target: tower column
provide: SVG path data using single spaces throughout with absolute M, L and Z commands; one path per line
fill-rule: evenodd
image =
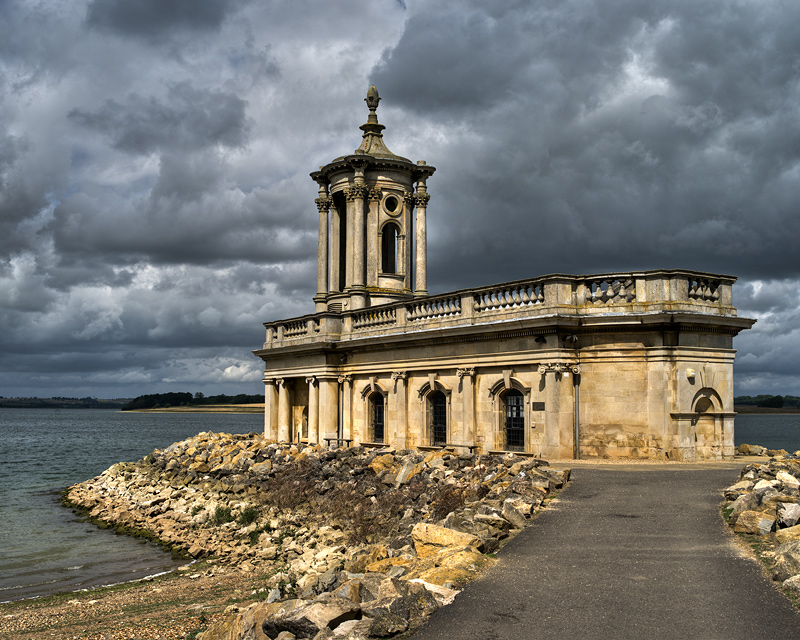
M 427 240 L 426 217 L 426 208 L 430 197 L 426 189 L 425 178 L 419 178 L 417 185 L 417 192 L 415 197 L 416 211 L 416 267 L 415 288 L 414 295 L 423 296 L 428 294 L 427 287 Z
M 367 213 L 367 240 L 366 263 L 366 284 L 368 288 L 378 286 L 378 274 L 380 270 L 379 258 L 380 254 L 380 250 L 378 240 L 378 230 L 380 199 L 380 191 L 374 187 L 369 190 L 369 203 Z
M 360 163 L 352 162 L 355 172 L 354 185 L 347 190 L 348 210 L 348 224 L 351 232 L 348 237 L 352 240 L 352 245 L 348 247 L 348 265 L 349 271 L 346 283 L 351 289 L 351 309 L 358 309 L 366 307 L 365 274 L 365 210 L 364 203 L 367 189 L 364 183 L 364 166 Z
M 337 206 L 332 201 L 332 205 L 330 220 L 330 237 L 329 241 L 330 251 L 329 255 L 330 259 L 330 271 L 329 292 L 338 292 L 343 288 L 341 279 L 345 276 L 341 272 L 340 263 L 341 241 L 341 215 Z
M 332 253 L 329 248 L 328 233 L 328 220 L 331 201 L 326 183 L 320 182 L 319 189 L 319 197 L 315 200 L 319 214 L 318 245 L 317 294 L 314 299 L 316 312 L 321 312 L 327 310 L 328 275 L 329 263 L 329 257 Z

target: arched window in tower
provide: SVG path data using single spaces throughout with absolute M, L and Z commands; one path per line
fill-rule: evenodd
M 383 394 L 379 392 L 374 392 L 369 397 L 370 423 L 370 435 L 372 442 L 381 443 L 385 441 L 385 399 Z
M 515 389 L 511 389 L 504 394 L 502 398 L 503 406 L 503 415 L 504 449 L 508 451 L 524 451 L 524 428 L 525 424 L 524 413 L 524 397 L 522 393 Z
M 388 223 L 382 228 L 381 241 L 381 269 L 384 274 L 393 274 L 397 273 L 397 256 L 399 229 L 395 223 Z

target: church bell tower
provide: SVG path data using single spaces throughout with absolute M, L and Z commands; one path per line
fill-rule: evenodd
M 429 198 L 426 182 L 436 169 L 422 161 L 415 163 L 394 154 L 386 147 L 376 113 L 380 98 L 373 85 L 365 98 L 369 112 L 367 122 L 359 127 L 363 132 L 362 144 L 351 154 L 337 158 L 310 175 L 320 187 L 316 202 L 319 213 L 319 231 L 317 293 L 314 298 L 315 312 L 353 310 L 427 294 L 426 271 L 426 209 Z

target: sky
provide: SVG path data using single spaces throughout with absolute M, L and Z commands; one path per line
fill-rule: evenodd
M 800 37 L 800 4 L 792 0 L 508 0 L 0 0 L 0 396 L 130 397 L 157 392 L 260 393 L 262 362 L 250 353 L 264 342 L 263 322 L 311 313 L 316 284 L 317 187 L 308 174 L 360 145 L 367 89 L 374 83 L 382 98 L 378 114 L 392 152 L 438 168 L 428 183 L 428 289 L 433 293 L 555 273 L 587 274 L 675 267 L 735 275 L 734 302 L 741 316 L 759 319 L 754 328 L 736 337 L 735 394 L 800 394 Z

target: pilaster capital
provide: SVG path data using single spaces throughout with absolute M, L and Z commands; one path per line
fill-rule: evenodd
M 348 383 L 348 384 L 352 383 L 352 375 L 339 375 L 338 378 L 339 383 Z
M 317 384 L 317 380 L 316 376 L 309 376 L 305 378 L 305 382 L 311 386 L 316 386 Z
M 408 376 L 408 375 L 407 371 L 397 371 L 391 373 L 391 377 L 393 381 L 402 380 L 406 380 Z
M 461 380 L 466 376 L 470 378 L 474 378 L 475 374 L 475 367 L 470 367 L 468 368 L 457 368 L 457 375 Z
M 285 382 L 284 378 L 275 378 L 274 381 L 276 385 L 281 387 L 285 386 Z
M 367 188 L 368 197 L 371 202 L 376 202 L 380 201 L 381 196 L 382 192 L 377 188 Z
M 551 363 L 541 364 L 538 367 L 538 374 L 543 375 L 549 372 L 559 374 L 572 372 L 573 374 L 577 375 L 581 373 L 581 368 L 579 364 Z

